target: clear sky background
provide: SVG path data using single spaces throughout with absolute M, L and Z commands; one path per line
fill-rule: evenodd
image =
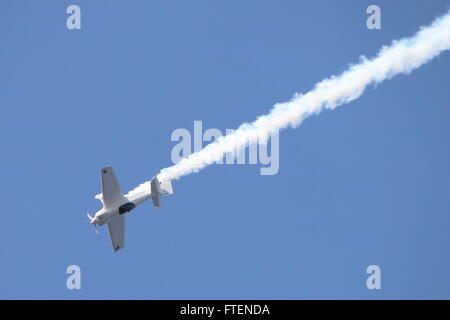
M 368 89 L 358 101 L 307 119 L 301 127 L 280 132 L 280 170 L 275 176 L 260 176 L 260 165 L 214 165 L 172 183 L 176 194 L 163 200 L 159 211 L 147 202 L 127 216 L 125 249 L 113 255 L 106 226 L 96 235 L 85 214 L 100 209 L 100 202 L 92 197 L 100 192 L 100 168 L 112 164 L 124 191 L 128 191 L 171 164 L 171 134 L 175 128 L 193 129 L 193 120 L 202 120 L 204 128 L 232 129 L 267 112 L 274 103 L 289 100 L 295 92 L 305 93 L 325 77 L 342 72 L 362 54 L 373 57 L 380 47 L 398 38 L 409 36 L 448 10 L 449 1 L 127 1 L 97 0 L 46 1 L 2 0 L 0 6 L 1 206 L 2 224 L 0 254 L 0 298 L 117 299 L 283 299 L 329 298 L 345 299 L 450 298 L 450 126 L 450 55 L 449 51 L 407 76 L 400 76 Z M 66 29 L 66 7 L 72 3 L 82 7 L 82 30 Z M 73 263 L 82 267 L 82 290 L 66 289 L 66 268 Z M 377 3 L 382 9 L 382 30 L 366 29 L 366 7 Z M 381 266 L 381 290 L 366 289 L 366 268 L 373 264 Z

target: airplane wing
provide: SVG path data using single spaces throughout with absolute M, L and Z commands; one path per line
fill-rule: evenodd
M 124 248 L 125 238 L 125 215 L 119 215 L 111 220 L 108 224 L 108 228 L 112 244 L 113 249 L 114 253 L 121 249 Z
M 111 165 L 101 170 L 102 192 L 102 199 L 105 207 L 110 207 L 123 197 L 118 181 Z

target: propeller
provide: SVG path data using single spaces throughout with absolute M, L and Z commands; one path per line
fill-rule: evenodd
M 94 225 L 96 234 L 99 235 L 98 225 L 95 220 L 95 217 L 93 217 L 88 213 L 87 212 L 87 216 L 90 221 L 91 222 L 89 223 Z

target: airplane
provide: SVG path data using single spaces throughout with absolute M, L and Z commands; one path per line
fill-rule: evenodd
M 103 208 L 96 212 L 94 217 L 87 213 L 90 223 L 96 227 L 107 224 L 112 245 L 113 251 L 116 252 L 124 248 L 125 240 L 125 214 L 133 209 L 145 201 L 151 198 L 153 202 L 154 207 L 160 208 L 160 195 L 170 195 L 174 193 L 170 181 L 159 181 L 157 177 L 153 177 L 151 181 L 146 182 L 124 195 L 121 191 L 120 187 L 112 166 L 107 166 L 101 170 L 101 178 L 102 192 L 94 197 L 102 202 Z

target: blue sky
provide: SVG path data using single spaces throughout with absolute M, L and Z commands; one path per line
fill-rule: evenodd
M 450 53 L 446 53 L 407 76 L 400 76 L 368 89 L 362 97 L 352 103 L 308 119 L 298 128 L 280 133 L 280 169 L 277 175 L 261 176 L 258 165 L 214 165 L 172 183 L 176 194 L 164 199 L 158 211 L 147 202 L 127 216 L 125 249 L 113 255 L 105 226 L 98 237 L 84 214 L 98 210 L 101 204 L 92 197 L 100 192 L 99 169 L 111 163 L 125 192 L 171 164 L 170 153 L 175 144 L 169 139 L 175 128 L 193 129 L 193 120 L 202 120 L 204 128 L 232 129 L 267 112 L 274 103 L 289 100 L 295 92 L 308 92 L 319 80 L 345 70 L 349 63 L 357 62 L 360 55 L 374 56 L 380 47 L 397 38 L 408 36 L 448 10 L 448 1 L 170 1 L 17 1 L 7 0 L 0 3 L 0 47 L 1 163 L 0 167 L 3 225 L 0 235 L 0 298 L 50 299 L 345 299 L 450 298 L 450 178 L 449 83 Z M 82 30 L 67 30 L 65 9 L 72 3 L 81 6 Z M 382 13 L 382 30 L 366 29 L 366 7 L 378 3 Z M 66 289 L 66 267 L 73 264 L 81 266 L 82 290 Z M 366 289 L 366 267 L 373 264 L 380 265 L 382 290 Z

